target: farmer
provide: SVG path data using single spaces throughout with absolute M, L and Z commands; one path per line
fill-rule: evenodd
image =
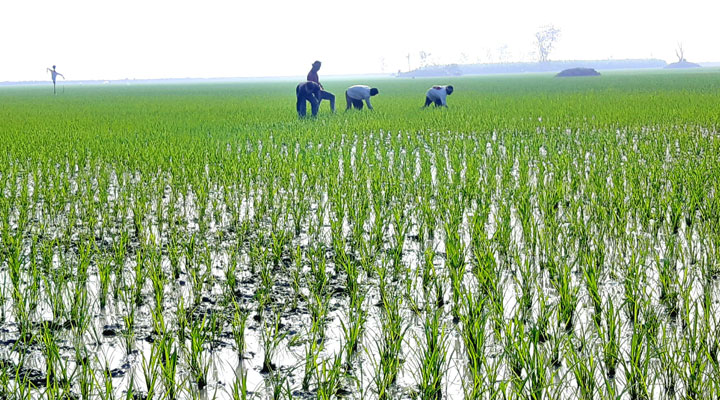
M 50 72 L 53 84 L 53 93 L 56 94 L 56 80 L 57 76 L 61 76 L 64 80 L 65 79 L 64 75 L 56 71 L 56 66 L 54 65 L 53 64 L 52 69 L 47 67 L 47 71 Z
M 347 104 L 346 111 L 353 107 L 358 110 L 362 110 L 363 106 L 363 100 L 367 105 L 368 109 L 373 110 L 373 108 L 370 102 L 370 97 L 378 94 L 379 92 L 377 88 L 371 88 L 365 85 L 355 85 L 348 88 L 345 93 L 346 100 Z
M 306 101 L 310 102 L 313 118 L 317 115 L 321 98 L 321 86 L 317 83 L 309 81 L 298 84 L 296 88 L 296 95 L 297 99 L 296 106 L 297 111 L 300 118 L 304 118 L 306 115 Z
M 436 107 L 442 106 L 447 108 L 447 96 L 452 94 L 454 89 L 452 85 L 448 85 L 444 86 L 434 86 L 429 89 L 426 93 L 426 100 L 423 108 L 427 107 L 431 104 L 434 103 Z
M 321 61 L 315 61 L 312 65 L 312 67 L 307 76 L 307 81 L 313 82 L 319 85 L 321 90 L 320 96 L 320 100 L 329 100 L 332 112 L 335 112 L 335 97 L 332 93 L 325 91 L 323 86 L 319 81 L 318 72 L 321 66 Z

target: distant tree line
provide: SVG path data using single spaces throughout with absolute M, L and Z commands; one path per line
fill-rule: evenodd
M 475 75 L 492 74 L 517 73 L 558 72 L 565 69 L 577 67 L 593 68 L 597 70 L 638 69 L 663 68 L 668 64 L 663 60 L 657 59 L 625 59 L 623 60 L 578 60 L 531 62 L 493 63 L 463 64 L 435 65 L 427 66 L 407 72 L 401 72 L 396 75 L 400 77 L 421 77 Z

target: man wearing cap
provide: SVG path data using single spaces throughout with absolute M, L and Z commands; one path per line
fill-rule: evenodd
M 373 108 L 370 102 L 370 97 L 377 95 L 379 92 L 377 88 L 372 88 L 368 86 L 364 85 L 355 85 L 348 88 L 345 93 L 346 95 L 346 100 L 347 104 L 346 111 L 353 107 L 361 111 L 363 107 L 363 100 L 367 105 L 368 109 L 373 110 Z
M 307 81 L 316 83 L 320 86 L 321 90 L 320 95 L 320 100 L 329 100 L 332 112 L 335 112 L 335 97 L 332 93 L 325 91 L 323 86 L 319 81 L 318 73 L 317 73 L 321 66 L 321 61 L 315 61 L 312 65 L 311 69 L 307 76 Z

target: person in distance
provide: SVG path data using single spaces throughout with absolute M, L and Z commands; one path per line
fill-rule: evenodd
M 437 85 L 430 88 L 426 93 L 426 99 L 423 108 L 427 107 L 431 104 L 434 103 L 436 107 L 442 106 L 447 108 L 447 97 L 453 93 L 454 89 L 452 85 L 441 86 L 437 86 Z
M 319 85 L 321 90 L 320 96 L 320 100 L 330 100 L 331 111 L 334 113 L 335 111 L 335 97 L 332 93 L 325 91 L 322 85 L 319 80 L 318 72 L 321 66 L 321 61 L 315 61 L 312 65 L 312 67 L 307 76 L 307 81 L 313 82 Z
M 296 95 L 297 99 L 296 104 L 297 113 L 300 118 L 304 118 L 306 115 L 306 109 L 307 105 L 306 102 L 310 102 L 313 118 L 317 115 L 321 98 L 321 89 L 320 85 L 314 82 L 308 81 L 299 84 L 296 88 Z
M 379 92 L 377 88 L 371 88 L 365 85 L 355 85 L 348 88 L 345 93 L 346 100 L 347 104 L 346 111 L 354 107 L 355 109 L 362 110 L 363 106 L 363 100 L 367 105 L 368 109 L 373 110 L 373 108 L 370 102 L 370 97 L 377 95 Z
M 57 76 L 61 76 L 64 80 L 65 79 L 64 75 L 56 71 L 56 66 L 54 65 L 53 64 L 52 69 L 47 67 L 47 71 L 51 74 L 51 78 L 53 83 L 53 93 L 56 94 L 56 80 Z

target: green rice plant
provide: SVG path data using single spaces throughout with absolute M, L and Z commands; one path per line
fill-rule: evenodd
M 405 244 L 406 236 L 409 229 L 409 222 L 406 213 L 402 207 L 394 207 L 392 212 L 393 214 L 393 233 L 391 242 L 390 257 L 392 261 L 391 264 L 396 275 L 400 275 L 403 269 L 402 264 L 403 249 Z
M 153 290 L 153 296 L 155 308 L 163 308 L 165 297 L 165 289 L 167 282 L 167 278 L 162 267 L 161 253 L 153 247 L 149 247 L 147 255 L 147 275 L 150 279 Z
M 288 372 L 280 371 L 271 371 L 266 378 L 266 386 L 268 390 L 268 397 L 273 400 L 292 399 L 293 397 L 292 391 L 288 377 Z
M 442 380 L 447 368 L 447 334 L 445 324 L 441 322 L 441 314 L 439 310 L 426 310 L 424 326 L 424 336 L 422 342 L 417 339 L 421 348 L 420 363 L 418 367 L 418 396 L 423 399 L 441 399 L 443 391 Z
M 46 387 L 55 387 L 56 383 L 60 376 L 60 371 L 58 371 L 60 364 L 60 351 L 55 334 L 49 323 L 44 323 L 42 327 L 40 340 L 42 344 L 42 350 L 46 371 Z
M 83 286 L 75 286 L 72 295 L 72 302 L 70 306 L 69 319 L 69 323 L 77 336 L 81 336 L 85 331 L 91 322 L 90 319 L 90 306 L 87 288 Z
M 225 294 L 227 303 L 230 303 L 232 301 L 236 291 L 238 282 L 237 277 L 237 269 L 239 262 L 239 256 L 238 251 L 239 251 L 236 247 L 232 247 L 228 255 L 228 261 L 224 272 L 225 278 Z
M 106 364 L 104 368 L 100 371 L 94 373 L 95 386 L 102 390 L 96 393 L 100 400 L 112 400 L 116 399 L 115 392 L 115 388 L 113 387 L 112 378 L 109 366 Z M 100 382 L 97 376 L 98 372 L 102 377 L 102 382 Z
M 680 382 L 679 371 L 681 365 L 679 359 L 681 356 L 677 344 L 677 340 L 671 332 L 668 332 L 665 326 L 663 326 L 659 347 L 655 351 L 658 357 L 659 362 L 656 366 L 656 375 L 662 386 L 664 394 L 672 398 L 675 397 L 678 390 L 678 383 Z
M 169 259 L 173 279 L 175 280 L 179 279 L 181 271 L 180 266 L 180 260 L 182 252 L 181 246 L 179 242 L 180 241 L 178 233 L 175 229 L 171 229 L 168 238 L 166 245 L 168 259 Z
M 612 379 L 616 376 L 617 366 L 621 360 L 620 351 L 620 343 L 621 321 L 617 311 L 615 309 L 612 301 L 608 301 L 605 307 L 605 327 L 599 327 L 598 332 L 600 337 L 603 361 L 605 368 L 606 376 Z
M 160 374 L 164 389 L 164 398 L 173 400 L 177 398 L 179 385 L 177 373 L 178 365 L 178 349 L 171 334 L 168 334 L 161 337 L 158 341 L 158 348 L 160 360 Z
M 268 318 L 263 319 L 261 330 L 261 341 L 263 348 L 263 362 L 261 372 L 268 373 L 272 373 L 276 368 L 275 364 L 272 362 L 275 352 L 287 335 L 287 332 L 283 332 L 281 324 L 282 310 L 277 309 L 272 316 L 272 320 L 268 320 Z
M 460 332 L 463 342 L 467 360 L 468 375 L 470 379 L 464 381 L 464 390 L 467 398 L 476 398 L 482 395 L 486 382 L 483 377 L 483 371 L 486 355 L 486 325 L 488 317 L 484 297 L 466 289 L 463 298 L 463 306 L 460 313 L 461 328 Z
M 240 307 L 237 303 L 233 303 L 234 305 L 233 318 L 231 322 L 232 330 L 232 334 L 234 339 L 239 360 L 242 360 L 246 349 L 245 329 L 248 316 L 248 313 L 240 308 Z
M 324 295 L 326 291 L 329 280 L 327 270 L 327 265 L 325 255 L 325 248 L 321 245 L 315 245 L 310 251 L 309 257 L 310 265 L 310 277 L 307 279 L 310 286 L 310 291 L 318 295 Z
M 342 320 L 340 321 L 344 339 L 345 361 L 346 365 L 349 365 L 357 352 L 360 344 L 360 340 L 364 332 L 368 312 L 363 308 L 364 298 L 364 294 L 358 293 L 350 298 L 350 302 L 347 314 L 347 322 Z
M 111 279 L 112 267 L 110 258 L 106 257 L 101 257 L 97 263 L 97 267 L 98 279 L 100 285 L 98 298 L 99 302 L 101 308 L 105 308 L 111 283 Z
M 461 211 L 458 206 L 454 206 L 457 208 L 450 212 L 450 222 L 446 223 L 445 228 L 445 244 L 450 282 L 452 289 L 452 313 L 454 318 L 457 319 L 459 314 L 461 292 L 462 292 L 465 269 L 465 247 L 460 238 L 460 227 Z
M 136 306 L 139 307 L 143 305 L 144 297 L 142 293 L 144 287 L 147 274 L 146 267 L 146 259 L 148 250 L 143 245 L 137 250 L 136 254 L 134 270 L 134 280 L 131 287 L 133 292 L 133 298 Z
M 504 326 L 504 348 L 503 355 L 509 369 L 511 378 L 517 391 L 521 391 L 525 378 L 523 374 L 525 367 L 530 365 L 530 351 L 532 344 L 532 339 L 526 329 L 524 322 L 515 316 Z
M 536 281 L 537 273 L 533 267 L 529 258 L 521 260 L 519 255 L 515 253 L 515 263 L 517 266 L 517 270 L 513 276 L 517 287 L 520 291 L 519 296 L 517 296 L 517 304 L 522 314 L 527 315 L 530 313 L 533 303 L 535 283 Z
M 236 376 L 236 378 L 233 382 L 232 386 L 231 399 L 234 400 L 248 400 L 250 392 L 248 391 L 247 380 L 247 371 L 243 368 L 240 376 Z
M 624 293 L 624 304 L 626 313 L 630 323 L 634 324 L 639 321 L 643 292 L 642 285 L 644 278 L 637 261 L 637 255 L 633 254 L 630 259 L 629 265 L 627 266 L 626 273 L 623 283 Z
M 297 246 L 295 251 L 292 252 L 293 262 L 293 266 L 289 273 L 291 281 L 291 285 L 293 292 L 293 296 L 291 301 L 290 310 L 294 310 L 297 309 L 298 301 L 303 295 L 301 290 L 302 286 L 303 270 L 303 253 L 300 247 L 301 246 Z
M 209 322 L 204 315 L 202 319 L 198 318 L 193 319 L 190 324 L 189 347 L 183 352 L 186 357 L 186 362 L 197 386 L 199 390 L 204 389 L 207 385 L 208 372 L 210 364 L 210 358 L 206 351 L 206 345 L 208 341 L 208 336 Z
M 81 357 L 76 356 L 76 361 L 78 365 L 73 373 L 77 380 L 77 384 L 80 397 L 86 399 L 91 397 L 94 392 L 95 388 L 94 372 L 86 353 L 83 353 Z
M 313 325 L 307 328 L 307 339 L 305 343 L 305 349 L 304 372 L 301 385 L 302 390 L 309 391 L 313 377 L 316 377 L 317 366 L 320 354 L 323 348 L 323 343 L 320 339 L 317 330 L 320 329 Z
M 390 297 L 383 305 L 383 311 L 380 315 L 380 322 L 382 339 L 376 342 L 376 349 L 379 359 L 374 365 L 375 369 L 375 374 L 373 381 L 375 385 L 375 389 L 379 399 L 386 399 L 390 395 L 390 388 L 396 381 L 398 374 L 403 362 L 401 358 L 403 338 L 407 328 L 404 323 L 400 309 L 400 297 Z M 370 351 L 367 347 L 365 351 Z
M 328 400 L 336 398 L 341 386 L 341 382 L 344 375 L 342 372 L 342 354 L 338 353 L 332 359 L 324 360 L 316 365 L 316 375 L 317 383 L 316 398 L 322 400 Z
M 176 317 L 178 343 L 184 343 L 186 338 L 186 333 L 188 329 L 189 323 L 189 319 L 188 317 L 189 313 L 184 304 L 184 299 L 182 296 L 178 299 Z
M 567 349 L 567 354 L 569 355 L 570 367 L 577 385 L 577 390 L 576 397 L 580 399 L 594 399 L 599 394 L 595 375 L 597 366 L 594 358 L 592 354 L 587 354 L 576 350 L 574 346 L 568 344 Z
M 553 361 L 549 360 L 538 341 L 535 335 L 530 342 L 530 350 L 528 354 L 527 376 L 526 379 L 529 384 L 529 392 L 528 397 L 532 399 L 541 399 L 548 391 L 548 383 L 550 379 L 549 375 L 550 367 Z
M 136 317 L 135 317 L 137 308 L 134 295 L 127 293 L 131 290 L 128 290 L 123 292 L 122 300 L 125 307 L 124 313 L 122 316 L 123 326 L 124 328 L 121 334 L 127 355 L 132 353 L 135 340 Z
M 143 352 L 142 354 L 141 367 L 145 385 L 145 395 L 146 399 L 154 399 L 159 382 L 161 378 L 161 374 L 160 370 L 162 361 L 162 355 L 160 352 L 160 347 L 153 343 L 150 348 L 150 352 L 147 358 Z
M 336 247 L 335 263 L 339 268 L 340 270 L 344 271 L 345 275 L 346 290 L 350 297 L 353 297 L 357 295 L 359 290 L 359 277 L 360 269 L 358 263 L 346 252 L 344 244 Z
M 557 277 L 551 281 L 555 289 L 558 293 L 559 300 L 558 307 L 558 326 L 564 329 L 568 332 L 572 330 L 574 321 L 575 312 L 577 305 L 579 288 L 572 285 L 572 273 L 569 265 L 563 263 Z
M 696 302 L 694 309 L 694 313 L 691 324 L 686 331 L 685 335 L 680 340 L 681 345 L 680 350 L 680 364 L 682 366 L 679 372 L 680 380 L 683 384 L 686 398 L 703 398 L 707 396 L 707 387 L 706 370 L 709 366 L 707 355 L 706 341 L 703 337 L 708 334 L 707 328 L 700 323 L 700 317 Z
M 600 272 L 596 264 L 594 263 L 592 258 L 586 256 L 586 261 L 582 269 L 583 276 L 586 289 L 593 308 L 593 312 L 592 317 L 595 324 L 599 326 L 601 324 L 602 312 L 602 301 L 599 288 Z
M 630 349 L 627 358 L 623 358 L 623 364 L 626 381 L 627 390 L 631 399 L 649 399 L 651 395 L 649 391 L 651 382 L 648 382 L 648 378 L 650 365 L 650 348 L 646 338 L 646 334 L 641 327 L 635 325 L 630 341 Z
M 260 278 L 260 283 L 256 291 L 255 298 L 258 299 L 258 309 L 263 310 L 270 301 L 270 299 L 275 281 L 275 274 L 272 265 L 267 263 L 261 267 L 259 272 Z M 263 312 L 257 312 L 260 314 Z

